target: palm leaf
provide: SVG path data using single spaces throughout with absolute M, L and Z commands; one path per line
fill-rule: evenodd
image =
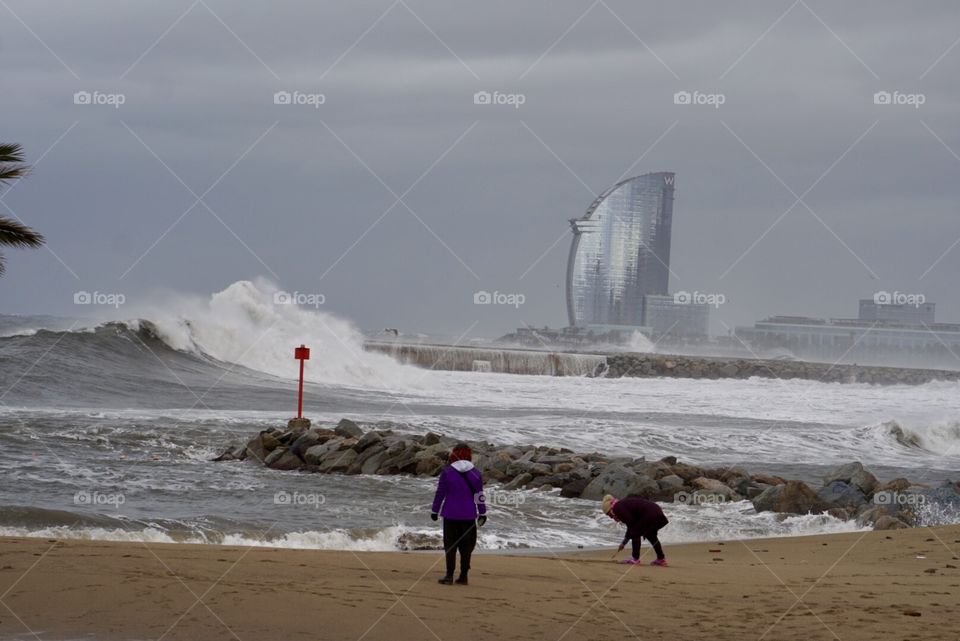
M 30 228 L 16 220 L 0 217 L 0 246 L 6 246 L 24 248 L 35 248 L 41 246 L 45 241 L 44 237 Z M 0 277 L 5 273 L 5 257 L 0 253 Z
M 14 143 L 0 143 L 0 184 L 26 176 L 29 171 L 29 166 L 23 164 L 25 159 L 21 145 Z
M 43 236 L 20 222 L 9 218 L 0 217 L 0 245 L 12 247 L 27 248 L 34 248 L 42 246 L 45 241 Z
M 0 217 L 0 246 L 20 248 L 35 248 L 41 246 L 45 241 L 44 237 L 18 220 Z M 24 163 L 25 158 L 21 145 L 14 143 L 0 143 L 0 184 L 24 177 L 29 171 L 29 166 Z M 5 257 L 0 253 L 0 277 L 5 273 Z
M 0 143 L 0 163 L 21 163 L 25 162 L 22 146 L 17 143 Z

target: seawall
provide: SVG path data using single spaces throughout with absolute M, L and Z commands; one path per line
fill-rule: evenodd
M 660 377 L 706 379 L 736 378 L 743 379 L 752 377 L 813 380 L 825 382 L 917 385 L 939 380 L 960 381 L 960 371 L 948 370 L 819 363 L 815 362 L 635 353 L 578 353 L 504 347 L 484 347 L 369 341 L 364 346 L 366 350 L 388 354 L 403 363 L 436 370 L 489 372 L 532 375 L 630 377 Z
M 603 368 L 606 359 L 605 355 L 541 351 L 529 349 L 489 348 L 427 344 L 410 344 L 368 341 L 364 346 L 367 351 L 376 351 L 390 355 L 402 363 L 430 369 L 453 371 L 486 371 L 498 373 L 562 376 L 593 376 L 599 368 Z

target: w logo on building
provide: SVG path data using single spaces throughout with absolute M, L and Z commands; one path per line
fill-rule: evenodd
M 673 186 L 674 184 L 675 176 L 673 175 L 665 175 L 664 178 L 664 184 L 668 186 Z

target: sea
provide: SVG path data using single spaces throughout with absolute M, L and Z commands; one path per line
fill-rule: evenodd
M 342 418 L 413 434 L 429 431 L 499 444 L 533 444 L 653 460 L 670 455 L 695 465 L 739 467 L 819 484 L 824 474 L 840 464 L 859 460 L 883 481 L 902 476 L 931 485 L 960 476 L 960 383 L 939 381 L 917 386 L 883 386 L 772 379 L 726 380 L 579 377 L 436 371 L 400 364 L 387 355 L 363 351 L 364 335 L 352 322 L 322 309 L 275 303 L 276 287 L 265 281 L 239 281 L 208 297 L 171 295 L 148 309 L 111 309 L 101 317 L 79 320 L 40 316 L 0 316 L 0 535 L 71 539 L 249 545 L 315 549 L 395 550 L 412 537 L 439 535 L 438 526 L 429 517 L 435 479 L 404 476 L 342 476 L 268 470 L 254 462 L 211 462 L 228 445 L 243 442 L 264 428 L 284 426 L 296 409 L 297 367 L 292 348 L 305 343 L 313 352 L 306 366 L 304 414 L 318 425 L 333 425 Z M 500 492 L 479 540 L 483 550 L 522 550 L 612 547 L 620 541 L 620 527 L 602 515 L 596 502 L 561 498 L 558 490 Z M 671 523 L 660 535 L 665 544 L 854 531 L 858 525 L 823 515 L 786 516 L 756 512 L 750 502 L 700 505 L 664 504 Z M 960 522 L 960 514 L 932 514 L 930 523 Z

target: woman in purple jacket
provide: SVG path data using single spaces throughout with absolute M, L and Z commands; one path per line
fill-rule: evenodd
M 619 547 L 618 552 L 623 550 L 628 541 L 632 541 L 632 557 L 621 562 L 633 565 L 639 564 L 641 539 L 646 538 L 651 544 L 657 556 L 656 560 L 652 561 L 650 565 L 661 566 L 667 566 L 667 562 L 658 538 L 658 531 L 667 525 L 669 521 L 658 504 L 653 501 L 637 496 L 629 496 L 619 501 L 609 494 L 603 497 L 602 506 L 603 512 L 616 521 L 624 524 L 628 527 L 625 536 Z
M 471 556 L 477 541 L 477 526 L 483 526 L 486 521 L 486 507 L 484 502 L 482 476 L 472 463 L 472 452 L 468 445 L 459 442 L 449 456 L 449 465 L 441 470 L 430 516 L 435 522 L 440 514 L 443 518 L 443 540 L 446 559 L 446 574 L 438 583 L 467 585 Z M 458 549 L 460 553 L 460 576 L 455 582 L 453 577 Z

